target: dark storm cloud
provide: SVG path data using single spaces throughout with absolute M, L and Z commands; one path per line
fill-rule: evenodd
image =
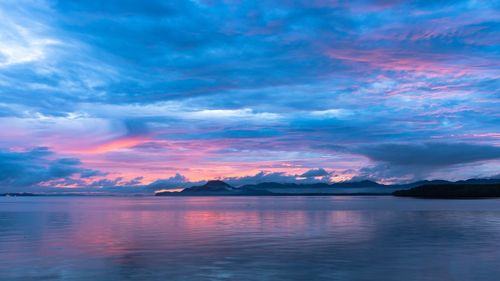
M 96 175 L 101 173 L 94 170 L 82 168 L 80 160 L 75 158 L 61 158 L 52 160 L 54 153 L 45 147 L 38 147 L 31 150 L 23 152 L 4 150 L 0 150 L 0 186 L 5 187 L 23 187 L 36 185 L 47 181 L 64 179 L 74 175 L 79 175 L 88 176 L 92 174 Z
M 359 169 L 359 173 L 352 180 L 370 179 L 375 180 L 380 180 L 384 179 L 403 182 L 429 178 L 430 175 L 437 173 L 443 169 L 448 169 L 462 165 L 473 164 L 477 162 L 500 159 L 500 147 L 486 145 L 463 143 L 425 143 L 421 144 L 385 144 L 363 147 L 355 150 L 355 153 L 359 153 L 371 159 L 376 164 Z M 463 168 L 470 169 L 470 166 Z
M 422 144 L 384 144 L 372 146 L 367 146 L 356 150 L 374 161 L 388 163 L 386 164 L 405 166 L 445 166 L 468 163 L 487 160 L 500 159 L 500 147 L 487 145 L 463 143 L 426 143 Z

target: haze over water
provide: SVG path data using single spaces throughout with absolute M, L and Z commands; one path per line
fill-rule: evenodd
M 0 280 L 258 280 L 496 280 L 499 275 L 500 204 L 498 200 L 424 200 L 388 197 L 345 197 L 209 197 L 173 198 L 143 197 L 66 197 L 0 198 Z

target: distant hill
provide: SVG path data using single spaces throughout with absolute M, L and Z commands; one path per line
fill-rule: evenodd
M 234 196 L 269 195 L 273 195 L 273 193 L 265 190 L 258 190 L 237 188 L 230 185 L 222 181 L 218 180 L 212 180 L 201 186 L 193 186 L 185 189 L 180 192 L 159 192 L 154 195 L 159 196 Z
M 254 189 L 283 188 L 333 188 L 337 187 L 348 188 L 352 187 L 353 188 L 379 187 L 386 186 L 369 180 L 363 180 L 365 181 L 353 182 L 340 182 L 331 184 L 323 183 L 314 183 L 304 184 L 290 183 L 286 183 L 266 182 L 257 184 L 245 185 L 239 188 L 245 189 L 250 188 Z
M 500 184 L 500 179 L 469 179 L 465 180 L 462 180 L 454 182 L 450 181 L 442 180 L 424 180 L 406 184 L 402 184 L 388 185 L 393 187 L 397 187 L 401 189 L 409 189 L 415 187 L 421 186 L 436 185 L 448 185 L 461 184 L 465 185 L 478 184 Z
M 396 184 L 392 186 L 394 186 L 403 189 L 407 189 L 420 186 L 427 185 L 437 185 L 448 184 L 452 184 L 454 183 L 449 181 L 443 180 L 423 180 L 421 181 L 417 181 L 412 183 L 404 184 Z
M 490 184 L 464 184 L 452 183 L 450 184 L 424 185 L 405 190 L 394 191 L 393 195 L 398 196 L 406 197 L 429 198 L 454 199 L 483 198 L 500 197 L 500 184 L 496 183 Z
M 407 184 L 387 185 L 368 180 L 353 182 L 341 182 L 329 184 L 327 183 L 312 183 L 306 184 L 267 182 L 255 184 L 244 185 L 240 187 L 234 187 L 221 180 L 209 180 L 205 185 L 193 186 L 185 189 L 180 192 L 169 192 L 167 191 L 155 193 L 159 196 L 205 196 L 210 195 L 217 196 L 254 195 L 345 195 L 349 194 L 353 195 L 386 194 L 390 194 L 396 190 L 407 190 L 422 186 L 474 185 L 480 184 L 484 184 L 488 185 L 500 183 L 500 179 L 471 179 L 463 181 L 451 182 L 443 180 L 419 181 Z
M 500 184 L 500 179 L 480 179 L 472 178 L 474 179 L 470 179 L 454 182 L 457 184 Z
M 327 188 L 331 185 L 324 183 L 304 184 L 288 183 L 266 182 L 263 183 L 253 184 L 241 186 L 240 188 L 243 189 L 261 189 L 292 188 L 312 187 L 317 188 Z
M 334 183 L 329 186 L 334 187 L 344 187 L 348 188 L 350 187 L 354 188 L 367 187 L 381 187 L 386 186 L 373 181 L 367 180 L 362 180 L 364 181 L 350 182 L 342 182 Z
M 212 192 L 219 191 L 232 191 L 236 188 L 220 180 L 211 180 L 206 183 L 206 184 L 199 186 L 193 186 L 185 189 L 181 192 L 201 192 L 208 191 Z
M 155 193 L 158 196 L 208 196 L 261 195 L 273 195 L 277 196 L 286 195 L 329 195 L 336 194 L 341 195 L 354 194 L 363 194 L 365 195 L 374 194 L 378 195 L 383 194 L 389 194 L 392 190 L 388 190 L 382 193 L 380 189 L 369 191 L 375 187 L 386 187 L 373 181 L 345 182 L 331 184 L 323 183 L 300 184 L 294 183 L 285 183 L 267 182 L 236 187 L 230 185 L 220 180 L 212 180 L 203 185 L 186 188 L 180 192 L 172 192 L 164 191 Z M 344 191 L 352 188 L 354 191 Z

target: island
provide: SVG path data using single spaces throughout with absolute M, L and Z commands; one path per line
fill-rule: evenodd
M 167 191 L 163 190 L 155 193 L 155 196 L 310 196 L 343 195 L 390 195 L 394 189 L 369 181 L 356 182 L 336 183 L 332 184 L 320 183 L 305 184 L 266 182 L 262 183 L 245 185 L 238 187 L 232 186 L 221 180 L 209 180 L 206 184 L 198 186 L 194 186 L 186 188 L 181 191 Z
M 0 197 L 28 197 L 35 196 L 39 196 L 41 195 L 32 193 L 24 192 L 10 192 L 8 193 L 0 193 Z
M 440 184 L 424 185 L 411 188 L 410 189 L 400 190 L 393 192 L 393 196 L 424 198 L 447 199 L 462 199 L 485 198 L 495 198 L 500 197 L 500 183 L 495 183 L 489 184 L 485 183 L 479 184 L 472 183 L 468 184 L 464 183 L 452 183 L 448 184 Z
M 194 186 L 186 188 L 181 191 L 174 192 L 168 191 L 156 192 L 154 196 L 242 196 L 273 195 L 273 193 L 266 190 L 259 190 L 247 188 L 237 188 L 230 185 L 222 181 L 218 180 L 209 180 L 206 184 L 199 186 Z

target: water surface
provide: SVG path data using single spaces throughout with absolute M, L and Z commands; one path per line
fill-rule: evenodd
M 0 198 L 0 280 L 227 280 L 419 280 L 498 280 L 500 271 L 500 200 L 426 200 L 389 197 L 338 197 L 63 197 Z

